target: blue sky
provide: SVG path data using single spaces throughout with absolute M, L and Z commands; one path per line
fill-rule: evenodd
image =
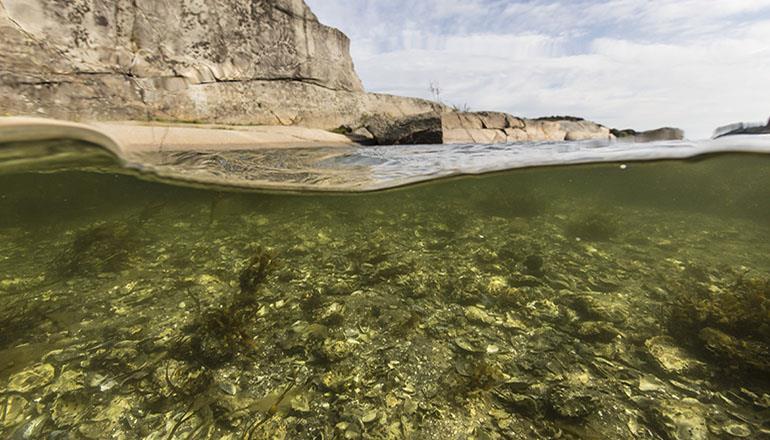
M 498 110 L 529 117 L 560 114 L 582 116 L 613 127 L 647 129 L 671 124 L 685 129 L 689 138 L 707 138 L 717 126 L 738 121 L 760 121 L 770 116 L 770 0 L 541 0 L 519 1 L 487 0 L 305 0 L 323 23 L 339 28 L 351 38 L 351 50 L 358 73 L 369 91 L 430 98 L 429 83 L 438 83 L 444 103 L 479 110 Z

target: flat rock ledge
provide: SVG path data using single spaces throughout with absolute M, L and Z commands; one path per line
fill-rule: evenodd
M 423 114 L 398 118 L 385 118 L 377 115 L 365 122 L 364 127 L 370 134 L 374 144 L 412 144 L 416 143 L 447 144 L 462 144 L 466 143 L 485 144 L 516 142 L 603 140 L 614 140 L 615 136 L 611 133 L 610 129 L 594 122 L 572 117 L 556 117 L 536 119 L 519 118 L 503 112 L 446 112 L 440 113 L 431 112 Z M 351 129 L 352 133 L 361 133 L 360 129 Z
M 29 142 L 56 140 L 70 140 L 86 142 L 98 145 L 120 156 L 129 156 L 133 153 L 141 153 L 159 151 L 188 151 L 201 150 L 214 151 L 312 147 L 348 147 L 356 144 L 348 137 L 319 129 L 290 126 L 233 126 L 147 123 L 126 121 L 118 122 L 85 124 L 41 118 L 15 117 L 0 117 L 0 143 Z

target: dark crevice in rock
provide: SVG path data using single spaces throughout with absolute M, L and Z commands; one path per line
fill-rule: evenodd
M 320 24 L 317 19 L 313 14 L 307 15 L 299 15 L 295 13 L 291 10 L 280 5 L 277 4 L 272 7 L 277 11 L 280 12 L 290 17 L 290 18 L 304 21 L 313 22 Z
M 214 82 L 219 83 L 238 83 L 261 82 L 299 82 L 308 84 L 333 91 L 337 91 L 344 90 L 328 86 L 323 85 L 320 79 L 316 78 L 298 77 L 264 77 L 266 78 L 257 77 L 255 78 L 251 78 L 239 80 L 218 79 Z

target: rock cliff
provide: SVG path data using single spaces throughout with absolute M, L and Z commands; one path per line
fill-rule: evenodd
M 0 73 L 0 114 L 45 116 L 73 120 L 165 120 L 245 124 L 290 125 L 329 128 L 353 122 L 374 108 L 387 115 L 400 116 L 440 109 L 439 105 L 427 101 L 364 93 L 349 54 L 349 39 L 338 30 L 322 25 L 302 0 L 0 0 L 0 48 L 4 54 Z
M 334 129 L 343 126 L 381 143 L 489 143 L 519 141 L 613 139 L 608 128 L 575 118 L 523 119 L 495 112 L 458 113 L 441 104 L 421 99 L 366 93 L 354 69 L 349 52 L 349 40 L 341 31 L 322 25 L 302 0 L 0 0 L 0 116 L 35 116 L 80 121 L 159 121 L 246 125 L 297 125 L 312 128 Z

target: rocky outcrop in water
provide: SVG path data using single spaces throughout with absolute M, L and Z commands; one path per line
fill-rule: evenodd
M 470 113 L 445 114 L 442 121 L 445 135 L 444 142 L 449 143 L 488 143 L 534 141 L 571 141 L 595 139 L 604 140 L 609 140 L 613 138 L 609 129 L 599 124 L 579 118 L 569 117 L 554 117 L 534 119 L 519 118 L 505 113 L 493 112 L 476 112 Z
M 441 143 L 456 144 L 470 143 L 483 144 L 532 141 L 572 141 L 596 139 L 601 140 L 610 140 L 615 139 L 609 129 L 599 124 L 574 117 L 556 117 L 536 119 L 519 118 L 503 112 L 453 112 L 429 113 L 399 118 L 372 118 L 364 125 L 377 143 L 384 144 Z
M 3 67 L 0 73 L 0 114 L 44 116 L 72 120 L 163 120 L 268 125 L 298 125 L 326 128 L 352 123 L 373 110 L 391 117 L 442 109 L 441 105 L 423 100 L 365 93 L 349 55 L 349 39 L 338 30 L 322 25 L 302 0 L 218 0 L 205 2 L 136 0 L 0 0 L 0 47 L 3 53 Z
M 678 140 L 684 140 L 684 131 L 678 128 L 666 127 L 656 129 L 639 132 L 632 129 L 626 129 L 622 130 L 612 129 L 612 134 L 617 137 L 617 139 L 627 142 L 637 142 L 639 143 L 661 141 Z
M 717 138 L 725 136 L 738 135 L 749 135 L 770 134 L 770 119 L 768 119 L 767 124 L 763 126 L 762 123 L 755 124 L 749 123 L 737 123 L 718 128 L 715 133 L 714 138 Z

